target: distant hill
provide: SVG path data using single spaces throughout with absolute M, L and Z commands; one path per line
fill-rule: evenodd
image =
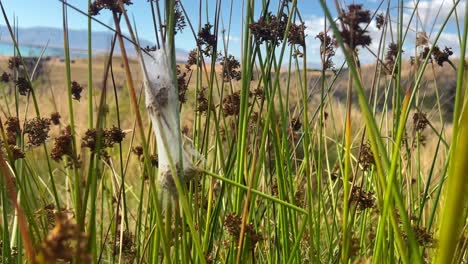
M 39 47 L 44 47 L 49 42 L 48 47 L 52 49 L 63 49 L 63 32 L 61 28 L 43 27 L 22 28 L 21 26 L 18 30 L 18 41 L 22 47 L 22 45 Z M 104 31 L 96 31 L 92 33 L 92 45 L 94 53 L 98 54 L 102 54 L 108 51 L 113 37 L 113 33 Z M 74 50 L 77 53 L 81 52 L 85 54 L 87 49 L 88 38 L 88 34 L 87 30 L 77 30 L 69 29 L 69 39 L 70 49 Z M 0 42 L 5 43 L 12 43 L 8 30 L 6 26 L 0 26 Z M 186 60 L 187 56 L 187 52 L 182 49 L 176 49 L 177 60 L 180 61 Z M 135 51 L 131 42 L 125 40 L 125 44 L 128 51 L 129 55 L 135 55 Z M 140 45 L 143 47 L 155 45 L 152 42 L 144 39 L 140 39 Z M 115 51 L 118 52 L 119 48 Z

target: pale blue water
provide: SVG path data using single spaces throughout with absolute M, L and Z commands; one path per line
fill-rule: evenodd
M 36 57 L 40 56 L 43 48 L 42 47 L 27 45 L 20 45 L 20 51 L 22 56 L 27 57 Z M 13 44 L 9 43 L 0 43 L 0 55 L 10 56 L 14 55 L 14 48 Z M 55 56 L 64 57 L 64 48 L 56 48 L 48 47 L 44 53 L 44 56 Z M 80 51 L 70 50 L 70 56 L 74 58 L 82 58 L 87 57 L 86 51 Z

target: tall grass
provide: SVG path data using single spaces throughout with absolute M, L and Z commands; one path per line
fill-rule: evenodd
M 148 1 L 151 16 L 146 20 L 154 25 L 156 49 L 168 48 L 173 85 L 178 89 L 176 140 L 168 140 L 168 134 L 155 135 L 165 118 L 148 118 L 159 111 L 145 108 L 142 80 L 153 74 L 141 62 L 150 52 L 140 48 L 137 26 L 131 20 L 132 7 L 126 0 L 100 6 L 101 1 L 88 1 L 89 11 L 80 10 L 64 0 L 57 3 L 63 6 L 64 74 L 61 85 L 68 89 L 53 92 L 52 98 L 43 92 L 42 76 L 34 75 L 20 51 L 15 28 L 0 1 L 0 5 L 17 56 L 10 59 L 10 66 L 2 77 L 0 130 L 2 143 L 0 158 L 1 263 L 54 263 L 62 261 L 77 263 L 331 263 L 463 263 L 468 262 L 466 157 L 467 129 L 465 66 L 468 7 L 463 15 L 456 12 L 462 1 L 455 1 L 441 21 L 429 40 L 420 39 L 421 27 L 419 1 L 414 1 L 415 10 L 407 11 L 404 1 L 381 1 L 378 10 L 367 11 L 364 6 L 319 1 L 325 20 L 323 32 L 316 36 L 306 36 L 304 19 L 309 10 L 300 10 L 298 1 L 242 1 L 242 34 L 239 61 L 230 43 L 232 16 L 236 16 L 232 0 L 228 16 L 223 8 L 224 1 L 199 1 L 199 11 L 187 13 L 184 1 Z M 78 70 L 69 54 L 68 11 L 88 16 L 88 57 L 83 77 L 75 80 Z M 92 51 L 93 20 L 101 23 L 95 11 L 112 13 L 114 34 L 101 76 L 96 76 L 99 58 Z M 158 167 L 158 143 L 168 150 L 171 144 L 190 154 L 194 165 L 192 180 L 186 182 L 179 167 L 183 159 L 169 159 L 169 168 Z M 186 65 L 175 65 L 178 33 L 192 35 L 197 43 Z M 450 57 L 441 40 L 451 19 L 456 21 L 460 52 Z M 445 112 L 440 75 L 452 76 L 455 83 L 452 119 Z M 380 44 L 377 52 L 371 50 L 366 36 L 378 20 L 382 37 L 371 41 Z M 375 57 L 373 66 L 361 65 L 364 50 L 370 50 Z M 404 52 L 411 44 L 416 46 L 414 63 L 410 63 Z M 160 182 L 168 170 L 174 186 L 170 188 Z M 311 52 L 309 45 L 315 41 L 321 44 L 318 53 Z M 52 125 L 55 110 L 61 114 L 60 125 Z M 321 62 L 318 71 L 308 69 L 314 59 Z M 428 106 L 426 95 L 432 91 L 435 104 Z M 136 49 L 136 58 L 130 56 L 129 47 Z M 343 54 L 344 62 L 339 64 L 336 54 Z M 39 58 L 36 65 L 51 65 Z M 56 102 L 56 98 L 67 98 L 66 103 Z M 88 92 L 80 93 L 84 83 Z

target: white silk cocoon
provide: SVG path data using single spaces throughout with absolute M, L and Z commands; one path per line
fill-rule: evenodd
M 171 160 L 177 170 L 177 174 L 181 183 L 185 183 L 193 177 L 194 169 L 192 161 L 189 154 L 181 146 L 181 133 L 179 123 L 178 90 L 172 68 L 168 50 L 162 49 L 154 51 L 150 51 L 149 54 L 142 53 L 142 66 L 145 77 L 144 81 L 146 101 L 146 106 L 152 122 L 157 143 L 157 148 L 159 163 L 159 171 L 160 173 L 159 182 L 161 186 L 174 192 L 175 188 L 174 180 L 171 171 Z M 180 159 L 181 155 L 183 159 L 183 166 L 180 166 Z M 181 149 L 183 153 L 180 155 Z

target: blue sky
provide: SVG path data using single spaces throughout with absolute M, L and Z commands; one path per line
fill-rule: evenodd
M 20 27 L 44 26 L 61 28 L 62 24 L 62 4 L 57 0 L 7 0 L 2 2 L 11 21 L 16 15 Z M 322 10 L 317 0 L 298 0 L 298 5 L 306 24 L 308 53 L 314 55 L 318 55 L 318 41 L 314 38 L 318 32 L 323 30 L 324 19 Z M 134 0 L 132 5 L 128 7 L 129 13 L 134 17 L 140 37 L 150 41 L 155 40 L 149 3 L 145 0 Z M 436 29 L 440 26 L 443 19 L 452 5 L 453 0 L 421 0 L 420 5 L 420 19 L 426 26 L 426 30 L 429 31 L 440 7 L 443 7 L 435 24 Z M 240 56 L 240 39 L 242 27 L 242 0 L 232 0 L 232 15 L 229 50 L 236 56 Z M 72 10 L 68 10 L 69 29 L 87 29 L 87 18 Z M 457 51 L 458 39 L 453 16 L 441 40 L 446 42 L 448 46 L 452 46 Z M 195 42 L 192 34 L 188 28 L 181 34 L 177 34 L 176 47 L 188 50 L 194 48 Z M 202 0 L 202 24 L 209 20 L 213 23 L 216 0 Z M 197 27 L 198 21 L 199 0 L 182 0 L 191 21 Z M 231 0 L 223 0 L 221 11 L 221 27 L 225 28 L 227 34 L 230 11 Z M 371 0 L 369 1 L 346 1 L 346 3 L 363 3 L 369 10 L 375 10 L 381 0 Z M 97 18 L 109 25 L 113 25 L 109 11 L 103 10 Z M 87 0 L 68 0 L 68 2 L 82 10 L 87 11 Z M 380 33 L 373 23 L 369 28 L 371 36 L 380 37 Z M 405 0 L 406 14 L 410 14 L 413 0 Z M 94 22 L 94 30 L 99 31 L 106 31 L 106 29 Z M 462 0 L 463 4 L 458 9 L 460 17 L 463 13 L 466 0 Z M 271 9 L 275 10 L 279 0 L 273 0 Z M 391 9 L 396 10 L 398 1 L 392 1 Z M 262 1 L 257 0 L 257 18 Z M 328 0 L 331 9 L 335 9 L 333 0 Z M 0 23 L 4 23 L 3 18 Z

